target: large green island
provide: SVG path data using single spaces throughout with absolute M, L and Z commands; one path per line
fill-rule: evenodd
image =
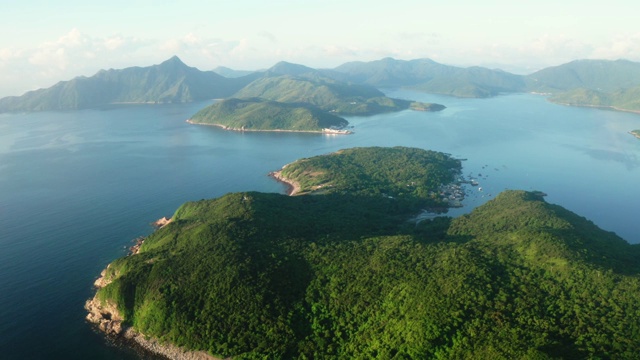
M 188 122 L 194 124 L 219 126 L 227 130 L 246 131 L 280 131 L 303 132 L 327 132 L 333 129 L 343 129 L 348 123 L 345 119 L 323 111 L 310 105 L 302 104 L 291 104 L 265 100 L 257 98 L 245 99 L 231 98 L 214 104 L 203 109 L 191 117 Z
M 189 123 L 219 126 L 227 130 L 256 131 L 285 131 L 300 132 L 351 133 L 345 129 L 349 122 L 340 116 L 364 116 L 409 109 L 419 111 L 439 111 L 444 109 L 444 105 L 418 102 L 386 97 L 382 92 L 370 86 L 360 85 L 338 81 L 319 74 L 314 69 L 308 69 L 310 73 L 294 75 L 268 72 L 262 77 L 250 83 L 228 99 L 213 104 L 201 110 L 189 119 Z M 293 70 L 279 67 L 280 71 Z
M 300 185 L 299 197 L 253 192 L 227 194 L 221 198 L 184 203 L 169 222 L 146 238 L 135 254 L 113 261 L 97 281 L 98 292 L 87 304 L 89 316 L 104 332 L 129 335 L 162 353 L 166 348 L 194 351 L 202 358 L 346 358 L 531 359 L 636 358 L 640 352 L 640 287 L 638 246 L 629 244 L 611 232 L 602 231 L 591 222 L 559 206 L 546 203 L 539 192 L 507 191 L 460 218 L 439 217 L 417 223 L 408 221 L 418 209 L 441 201 L 437 196 L 457 175 L 461 163 L 445 154 L 401 147 L 397 148 L 359 148 L 299 161 L 286 166 L 279 175 Z M 185 354 L 164 352 L 178 359 Z

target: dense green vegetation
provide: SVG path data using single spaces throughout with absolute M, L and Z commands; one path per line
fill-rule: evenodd
M 579 60 L 555 67 L 546 68 L 528 76 L 528 86 L 533 91 L 551 93 L 550 101 L 564 104 L 580 106 L 609 107 L 614 109 L 636 111 L 640 111 L 640 63 L 623 60 L 612 61 L 598 60 Z
M 506 72 L 479 67 L 459 68 L 440 64 L 428 59 L 406 61 L 387 58 L 379 61 L 346 63 L 325 74 L 342 80 L 382 87 L 402 87 L 430 93 L 441 94 L 462 97 L 484 98 L 504 93 L 528 91 L 553 94 L 551 101 L 566 104 L 584 106 L 601 106 L 624 110 L 640 111 L 640 63 L 623 60 L 612 61 L 602 60 L 579 60 L 558 66 L 546 68 L 526 76 L 515 75 Z
M 323 128 L 337 127 L 341 128 L 349 124 L 346 120 L 318 109 L 309 105 L 301 104 L 290 104 L 258 99 L 237 99 L 233 98 L 219 102 L 202 109 L 191 118 L 192 123 L 220 125 L 230 129 L 257 130 L 322 131 Z
M 205 350 L 215 355 L 241 358 L 388 358 L 481 359 L 573 359 L 594 358 L 636 359 L 640 353 L 640 286 L 638 249 L 611 233 L 600 230 L 591 222 L 560 207 L 546 203 L 538 192 L 507 191 L 465 216 L 456 219 L 438 218 L 417 224 L 406 222 L 408 214 L 388 197 L 332 192 L 324 195 L 290 197 L 274 194 L 250 193 L 229 194 L 217 199 L 186 203 L 176 211 L 172 222 L 146 239 L 139 254 L 114 261 L 106 274 L 113 282 L 99 291 L 97 297 L 105 301 L 115 302 L 128 323 L 145 334 L 189 348 Z
M 343 149 L 332 154 L 299 160 L 284 167 L 280 173 L 283 177 L 294 181 L 300 185 L 299 194 L 311 193 L 316 194 L 336 193 L 357 196 L 391 197 L 395 199 L 432 205 L 438 202 L 439 197 L 438 193 L 441 186 L 453 182 L 462 170 L 460 161 L 442 153 L 413 148 L 399 147 L 388 148 L 378 147 Z M 410 206 L 404 202 L 403 206 Z
M 584 89 L 582 88 L 556 94 L 548 99 L 553 102 L 570 105 L 581 106 L 607 107 L 621 110 L 640 111 L 640 86 L 632 88 L 619 90 L 608 93 L 595 90 Z
M 233 96 L 239 98 L 261 98 L 286 103 L 300 103 L 313 105 L 326 111 L 344 115 L 368 115 L 403 110 L 409 108 L 410 101 L 395 99 L 385 97 L 383 93 L 373 87 L 362 85 L 357 85 L 341 82 L 317 75 L 311 75 L 302 77 L 289 75 L 276 75 L 274 76 L 266 76 L 251 83 Z
M 382 92 L 368 85 L 358 85 L 332 79 L 323 75 L 320 71 L 302 65 L 280 62 L 268 70 L 260 77 L 236 93 L 232 99 L 213 105 L 195 115 L 191 120 L 198 123 L 214 123 L 236 129 L 262 130 L 318 131 L 324 128 L 336 127 L 340 128 L 348 125 L 345 120 L 334 115 L 367 115 L 409 109 L 424 111 L 438 111 L 444 109 L 442 105 L 387 98 Z
M 543 69 L 527 76 L 528 88 L 532 91 L 556 93 L 580 88 L 600 91 L 608 93 L 623 89 L 640 86 L 640 63 L 623 60 L 610 61 L 608 60 L 577 60 L 568 63 Z
M 252 75 L 234 79 L 227 79 L 213 72 L 203 72 L 184 64 L 175 56 L 160 64 L 147 67 L 132 67 L 120 70 L 102 70 L 90 77 L 78 77 L 68 81 L 60 82 L 49 88 L 32 91 L 21 96 L 7 97 L 0 100 L 0 112 L 15 111 L 70 110 L 97 107 L 115 103 L 168 103 L 187 102 L 225 97 L 229 96 L 256 78 Z

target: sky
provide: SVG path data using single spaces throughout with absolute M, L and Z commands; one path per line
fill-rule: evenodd
M 332 68 L 349 61 L 370 61 L 388 57 L 406 60 L 428 58 L 447 65 L 498 68 L 518 74 L 528 74 L 545 67 L 558 65 L 577 59 L 622 59 L 640 61 L 640 2 L 634 0 L 584 1 L 472 0 L 395 0 L 391 1 L 329 0 L 273 0 L 193 1 L 129 0 L 91 1 L 0 0 L 0 97 L 17 95 L 79 76 L 91 76 L 101 69 L 147 66 L 160 63 L 176 54 L 188 65 L 207 71 L 222 66 L 240 70 L 265 69 L 282 60 L 318 68 Z

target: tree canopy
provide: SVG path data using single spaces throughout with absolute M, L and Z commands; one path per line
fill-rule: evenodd
M 241 358 L 373 358 L 497 359 L 617 358 L 634 359 L 640 354 L 640 286 L 638 248 L 560 206 L 549 204 L 537 192 L 507 191 L 460 218 L 440 217 L 418 223 L 409 222 L 406 210 L 387 197 L 339 191 L 313 196 L 289 196 L 251 192 L 229 194 L 220 198 L 186 203 L 175 212 L 172 222 L 146 238 L 138 254 L 113 261 L 105 276 L 112 282 L 97 292 L 97 299 L 115 304 L 128 324 L 147 335 L 191 349 L 204 350 L 218 356 Z M 372 154 L 368 150 L 355 149 L 323 158 L 334 166 L 339 158 L 347 170 Z M 394 158 L 393 151 L 372 152 Z

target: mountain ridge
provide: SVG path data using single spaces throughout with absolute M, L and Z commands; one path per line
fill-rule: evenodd
M 112 103 L 149 103 L 186 102 L 217 98 L 229 98 L 259 79 L 289 76 L 314 81 L 332 79 L 334 83 L 352 87 L 400 87 L 430 93 L 461 97 L 484 98 L 506 93 L 523 92 L 547 93 L 557 95 L 582 89 L 600 92 L 599 100 L 584 105 L 593 106 L 606 97 L 610 99 L 607 106 L 624 110 L 640 111 L 640 106 L 629 100 L 629 89 L 640 86 L 640 63 L 627 60 L 578 60 L 540 70 L 528 75 L 517 75 L 501 70 L 475 66 L 465 68 L 441 64 L 429 59 L 399 60 L 388 58 L 367 62 L 349 62 L 332 69 L 315 69 L 302 65 L 282 61 L 266 70 L 246 74 L 226 68 L 227 73 L 236 76 L 227 78 L 212 71 L 201 71 L 185 64 L 176 55 L 160 64 L 144 67 L 102 70 L 90 77 L 83 76 L 60 82 L 48 88 L 31 91 L 19 96 L 11 96 L 0 99 L 0 112 L 17 111 L 68 110 L 96 107 Z
M 146 67 L 131 67 L 123 69 L 101 70 L 91 77 L 77 77 L 68 81 L 61 81 L 51 87 L 28 92 L 21 96 L 0 98 L 0 111 L 13 111 L 74 110 L 101 106 L 114 103 L 180 103 L 226 97 L 253 80 L 251 75 L 234 79 L 227 79 L 213 72 L 204 72 L 183 63 L 176 55 L 162 63 Z

